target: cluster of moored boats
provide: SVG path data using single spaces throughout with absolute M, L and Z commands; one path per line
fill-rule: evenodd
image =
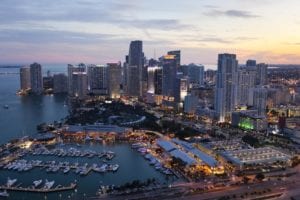
M 33 160 L 29 162 L 26 160 L 22 159 L 20 160 L 16 160 L 13 162 L 11 162 L 3 166 L 2 165 L 3 169 L 14 170 L 19 172 L 28 171 L 32 169 L 37 166 L 38 166 L 43 162 L 39 160 Z
M 64 174 L 68 173 L 71 169 L 75 169 L 75 173 L 81 175 L 86 175 L 91 171 L 100 172 L 104 173 L 105 172 L 115 172 L 118 170 L 119 166 L 118 164 L 110 164 L 106 163 L 100 164 L 101 165 L 95 163 L 91 165 L 87 163 L 80 165 L 78 162 L 74 163 L 64 162 L 48 161 L 44 162 L 39 160 L 34 160 L 28 161 L 23 159 L 21 160 L 17 160 L 13 162 L 6 164 L 8 165 L 3 166 L 3 169 L 19 171 L 20 172 L 27 171 L 35 167 L 37 167 L 46 168 L 46 172 L 50 173 L 54 173 L 59 171 L 60 169 Z
M 147 145 L 146 143 L 139 142 L 137 143 L 132 144 L 132 148 L 137 150 L 139 152 L 144 156 L 144 158 L 148 160 L 150 165 L 154 165 L 155 169 L 163 173 L 164 174 L 169 175 L 173 175 L 173 172 L 171 170 L 164 166 L 163 165 L 160 161 L 151 154 L 148 152 Z
M 53 188 L 55 181 L 49 181 L 46 179 L 42 185 L 43 181 L 42 179 L 38 180 L 33 181 L 32 186 L 31 186 L 28 188 L 35 189 L 39 189 L 44 190 L 46 191 L 51 189 L 52 188 Z M 21 183 L 16 186 L 15 186 L 17 182 L 17 179 L 10 179 L 8 176 L 6 184 L 3 186 L 1 187 L 4 187 L 8 189 L 16 188 L 20 189 L 24 189 L 26 190 L 27 188 L 20 187 Z M 0 192 L 0 197 L 9 197 L 9 194 L 6 189 L 2 191 L 4 192 Z M 59 188 L 63 186 L 59 185 L 55 188 Z
M 89 150 L 81 151 L 77 149 L 72 147 L 68 149 L 58 148 L 52 149 L 50 150 L 43 146 L 39 147 L 32 150 L 29 152 L 33 155 L 48 155 L 62 157 L 86 157 L 91 158 L 95 157 L 104 158 L 108 160 L 110 160 L 115 157 L 115 153 L 111 151 L 98 152 L 91 150 Z

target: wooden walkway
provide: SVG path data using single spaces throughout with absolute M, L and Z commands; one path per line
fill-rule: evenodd
M 3 190 L 9 190 L 14 191 L 27 192 L 44 193 L 56 192 L 63 191 L 72 190 L 76 188 L 77 184 L 73 183 L 72 183 L 68 186 L 60 187 L 56 187 L 51 189 L 39 188 L 33 188 L 29 187 L 25 188 L 21 187 L 9 187 L 4 185 L 0 186 L 0 189 Z

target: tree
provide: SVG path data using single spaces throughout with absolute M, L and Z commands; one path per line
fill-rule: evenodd
M 259 145 L 259 140 L 255 137 L 250 135 L 246 135 L 242 137 L 242 141 L 254 147 L 258 147 Z

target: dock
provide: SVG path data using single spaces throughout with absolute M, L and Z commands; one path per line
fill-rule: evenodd
M 74 190 L 76 188 L 77 184 L 76 183 L 72 183 L 68 186 L 60 187 L 56 187 L 51 189 L 39 188 L 25 187 L 27 188 L 19 187 L 9 187 L 4 185 L 0 186 L 0 189 L 3 190 L 17 191 L 22 192 L 28 192 L 41 193 L 45 193 L 58 192 L 63 191 Z

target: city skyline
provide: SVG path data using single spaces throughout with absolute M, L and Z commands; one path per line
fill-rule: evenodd
M 237 54 L 239 58 L 239 63 L 244 63 L 249 58 L 272 64 L 300 64 L 300 59 L 298 55 L 300 48 L 298 36 L 300 32 L 297 7 L 298 2 L 294 0 L 287 2 L 277 0 L 247 1 L 230 0 L 225 5 L 216 0 L 212 1 L 207 0 L 183 2 L 179 1 L 166 2 L 150 1 L 152 2 L 138 1 L 123 2 L 119 1 L 104 1 L 98 2 L 94 0 L 84 1 L 80 0 L 69 2 L 62 0 L 54 2 L 47 0 L 36 2 L 31 0 L 21 1 L 15 0 L 13 1 L 3 1 L 0 6 L 1 26 L 0 43 L 2 47 L 0 59 L 3 64 L 21 64 L 36 61 L 42 63 L 74 63 L 78 62 L 95 63 L 105 63 L 121 61 L 125 60 L 124 55 L 128 54 L 128 42 L 134 40 L 142 40 L 144 44 L 144 51 L 147 58 L 158 57 L 170 50 L 180 49 L 182 53 L 182 63 L 187 64 L 191 62 L 206 64 L 217 64 L 216 54 L 226 52 Z

